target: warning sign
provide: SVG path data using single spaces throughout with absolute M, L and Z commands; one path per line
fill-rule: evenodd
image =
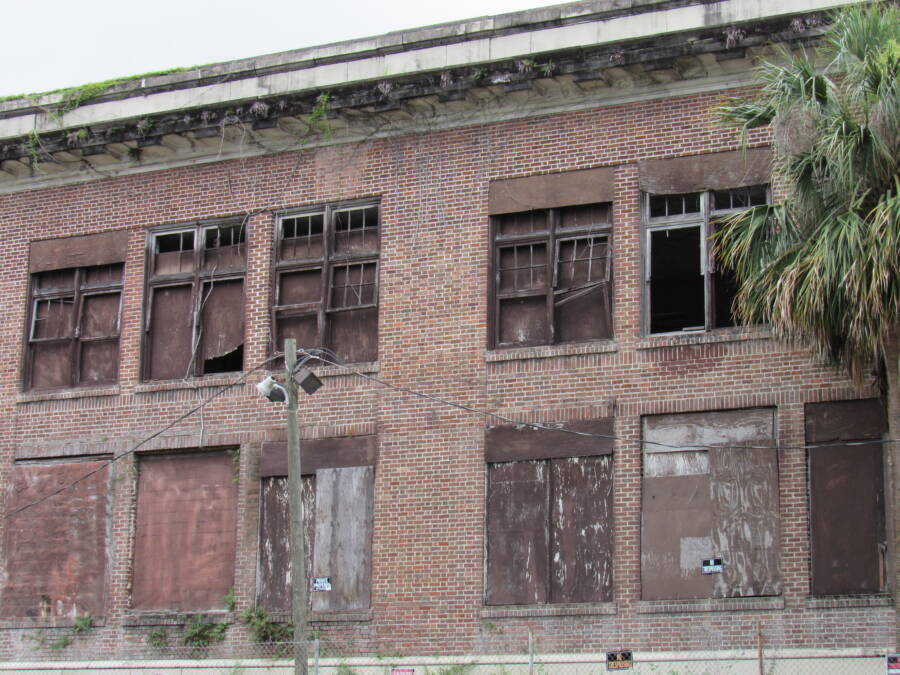
M 620 670 L 632 668 L 633 664 L 632 650 L 619 650 L 621 651 L 607 652 L 606 654 L 607 670 Z
M 893 674 L 896 675 L 900 674 L 900 655 L 886 655 L 886 673 L 889 675 Z

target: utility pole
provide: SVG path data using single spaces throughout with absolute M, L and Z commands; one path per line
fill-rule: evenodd
M 292 611 L 294 627 L 294 675 L 307 675 L 307 648 L 306 635 L 307 613 L 307 572 L 305 567 L 304 533 L 300 447 L 297 418 L 298 386 L 294 378 L 294 370 L 297 362 L 296 343 L 295 338 L 286 338 L 284 348 L 284 360 L 286 372 L 284 387 L 287 393 L 287 437 L 290 520 L 290 539 L 292 579 Z

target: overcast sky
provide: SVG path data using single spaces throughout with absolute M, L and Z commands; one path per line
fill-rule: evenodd
M 3 26 L 4 63 L 0 68 L 0 96 L 39 92 L 175 67 L 187 67 L 289 50 L 443 22 L 509 12 L 555 4 L 554 0 L 383 0 L 379 2 L 351 0 L 140 0 L 0 0 L 0 22 Z

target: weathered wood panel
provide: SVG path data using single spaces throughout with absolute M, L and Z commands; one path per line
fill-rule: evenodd
M 780 561 L 779 501 L 778 488 L 777 455 L 775 449 L 752 449 L 728 448 L 710 450 L 709 455 L 713 525 L 712 541 L 715 553 L 722 556 L 724 563 L 724 573 L 713 575 L 715 584 L 714 597 L 734 597 L 780 595 L 782 588 Z
M 203 372 L 221 372 L 241 369 L 244 338 L 244 303 L 243 280 L 231 278 L 204 285 L 201 319 L 201 357 L 204 365 Z
M 32 273 L 58 269 L 93 266 L 124 262 L 126 254 L 128 231 L 119 231 L 98 234 L 31 242 L 29 257 L 29 272 Z
M 611 202 L 614 197 L 614 169 L 610 167 L 599 168 L 492 181 L 489 186 L 489 213 L 493 215 L 541 209 L 607 202 Z
M 561 294 L 556 296 L 556 315 L 555 320 L 558 342 L 570 342 L 611 338 L 613 334 L 611 304 L 611 284 L 605 283 L 592 289 Z
M 645 446 L 645 453 L 679 451 L 694 447 L 716 446 L 721 447 L 740 447 L 748 444 L 771 445 L 774 438 L 774 410 L 770 408 L 747 409 L 651 416 L 643 418 L 643 438 L 648 442 Z M 654 443 L 682 446 L 673 448 Z
M 364 436 L 340 437 L 317 439 L 304 439 L 300 441 L 301 453 L 301 470 L 304 475 L 313 474 L 320 469 L 356 466 L 374 466 L 377 459 L 377 438 L 374 434 Z M 288 470 L 287 445 L 285 441 L 272 441 L 263 443 L 259 469 L 260 477 L 277 476 L 287 476 Z
M 880 443 L 860 445 L 833 445 L 809 448 L 811 550 L 812 556 L 812 593 L 818 595 L 826 595 L 881 592 L 885 587 L 887 542 L 885 518 L 883 448 Z M 876 399 L 810 404 L 806 406 L 806 439 L 808 443 L 828 443 L 880 439 L 887 428 L 883 406 Z
M 770 148 L 756 148 L 750 149 L 667 159 L 642 160 L 638 163 L 640 187 L 642 191 L 654 194 L 674 194 L 740 187 L 768 183 L 772 156 Z
M 549 597 L 548 581 L 549 549 L 548 522 L 549 480 L 547 463 L 543 461 L 522 461 L 488 465 L 487 523 L 486 604 L 494 605 L 547 603 Z
M 289 491 L 287 477 L 269 477 L 261 481 L 257 592 L 257 605 L 268 611 L 290 613 L 292 608 L 292 566 L 290 536 Z M 304 555 L 307 578 L 312 574 L 315 525 L 315 476 L 303 476 L 301 485 L 304 514 Z
M 362 309 L 329 313 L 329 336 L 328 343 L 331 347 L 341 358 L 350 363 L 366 362 L 377 360 L 378 356 L 377 348 L 378 336 L 378 311 L 375 307 Z
M 498 338 L 501 345 L 530 346 L 548 344 L 552 342 L 550 325 L 548 321 L 547 304 L 546 296 L 542 295 L 522 298 L 504 298 L 499 301 L 499 334 Z
M 72 360 L 71 355 L 72 351 L 71 342 L 59 342 L 33 343 L 31 349 L 32 368 L 31 381 L 31 388 L 40 389 L 71 386 L 72 376 Z
M 79 382 L 83 384 L 96 384 L 116 382 L 118 378 L 119 348 L 118 338 L 113 340 L 91 341 L 81 343 L 81 348 Z
M 332 590 L 312 593 L 312 607 L 314 611 L 337 611 L 369 608 L 371 601 L 371 570 L 374 491 L 374 471 L 370 466 L 318 470 L 316 474 L 316 496 L 315 543 L 312 577 L 330 577 Z
M 643 482 L 643 497 L 641 543 L 641 572 L 642 598 L 646 600 L 696 598 L 708 597 L 712 595 L 713 585 L 712 577 L 701 574 L 701 560 L 716 555 L 712 541 L 712 512 L 710 494 L 710 477 L 706 474 L 645 478 Z
M 612 544 L 613 540 L 611 455 L 555 459 L 550 462 L 552 491 L 551 500 L 550 601 L 556 603 L 583 602 L 612 602 L 613 577 Z
M 597 436 L 585 436 L 548 429 L 537 429 L 526 426 L 519 427 L 508 425 L 489 427 L 485 432 L 485 460 L 490 463 L 520 460 L 592 456 L 611 454 L 613 449 L 614 418 L 601 418 L 603 419 L 572 421 L 560 425 L 562 429 L 592 434 Z
M 152 292 L 151 316 L 148 339 L 150 350 L 149 379 L 158 380 L 182 378 L 188 375 L 193 341 L 192 286 L 188 285 L 154 288 Z
M 224 607 L 224 597 L 234 585 L 237 489 L 231 457 L 223 452 L 209 452 L 201 454 L 146 456 L 140 458 L 132 597 L 134 609 L 201 610 Z
M 103 616 L 105 611 L 107 496 L 109 472 L 103 461 L 24 465 L 18 464 L 11 469 L 7 507 L 9 512 L 31 503 L 92 472 L 98 471 L 60 494 L 10 517 L 6 524 L 5 544 L 6 564 L 0 612 L 7 617 L 67 616 L 84 615 Z

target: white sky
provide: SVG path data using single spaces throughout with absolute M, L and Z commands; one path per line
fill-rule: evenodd
M 0 96 L 37 92 L 176 67 L 187 67 L 307 47 L 438 23 L 509 12 L 555 4 L 554 0 L 383 0 L 379 2 L 360 0 L 39 0 L 0 0 L 0 23 L 3 27 L 4 60 L 0 70 Z

